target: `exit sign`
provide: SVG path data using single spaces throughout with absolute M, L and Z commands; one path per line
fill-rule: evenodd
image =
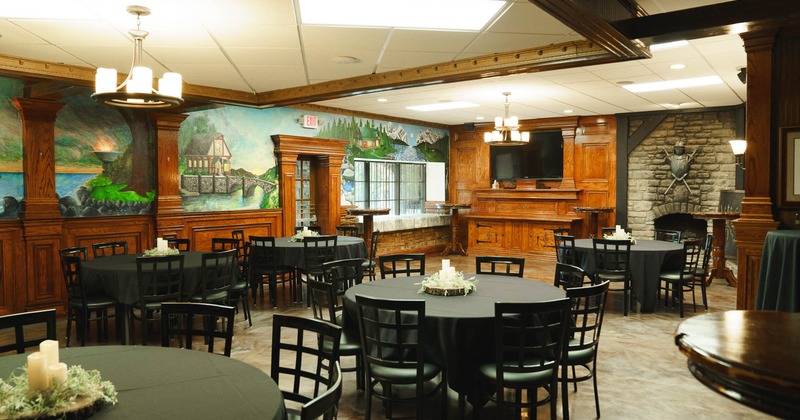
M 318 127 L 318 123 L 317 116 L 311 115 L 303 115 L 302 118 L 301 123 L 304 128 L 307 128 L 314 129 Z

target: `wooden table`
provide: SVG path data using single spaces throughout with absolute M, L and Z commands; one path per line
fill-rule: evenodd
M 458 241 L 458 215 L 459 209 L 467 209 L 472 206 L 469 204 L 440 203 L 435 206 L 439 209 L 445 209 L 450 211 L 451 215 L 451 242 L 446 247 L 442 253 L 442 255 L 450 255 L 455 253 L 466 256 L 468 254 L 463 247 Z
M 688 368 L 698 380 L 710 388 L 736 401 L 769 414 L 783 418 L 796 418 L 800 412 L 800 335 L 800 314 L 775 311 L 726 311 L 695 316 L 680 323 L 676 332 L 675 341 L 681 352 L 688 356 Z
M 736 286 L 737 280 L 732 271 L 725 266 L 726 221 L 740 218 L 740 212 L 694 212 L 690 214 L 695 218 L 710 219 L 712 223 L 713 247 L 712 251 L 713 265 L 711 278 L 723 278 L 732 286 Z
M 574 211 L 581 213 L 587 213 L 589 217 L 588 230 L 587 228 L 589 238 L 593 238 L 597 236 L 598 230 L 598 214 L 603 213 L 611 213 L 616 209 L 613 207 L 574 207 Z
M 373 216 L 378 215 L 385 215 L 389 214 L 390 209 L 386 208 L 381 209 L 348 209 L 347 212 L 350 216 L 363 216 L 363 233 L 367 251 L 371 248 L 373 225 Z

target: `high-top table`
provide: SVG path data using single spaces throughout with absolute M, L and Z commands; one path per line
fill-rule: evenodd
M 387 299 L 420 299 L 426 301 L 426 357 L 446 368 L 448 384 L 450 388 L 463 395 L 475 406 L 483 406 L 494 391 L 494 387 L 480 379 L 479 365 L 494 361 L 494 302 L 540 302 L 564 298 L 566 293 L 557 287 L 534 280 L 506 276 L 465 274 L 466 279 L 474 276 L 478 279 L 477 290 L 466 296 L 437 296 L 418 292 L 420 288 L 418 284 L 425 276 L 401 277 L 362 283 L 348 289 L 345 294 L 344 329 L 357 328 L 357 315 L 356 294 Z
M 70 366 L 80 365 L 87 370 L 98 370 L 103 380 L 111 381 L 118 393 L 118 404 L 105 406 L 93 415 L 91 419 L 286 419 L 286 414 L 283 397 L 276 383 L 264 372 L 243 362 L 227 357 L 202 351 L 148 346 L 92 346 L 78 348 L 60 349 L 60 360 Z M 25 366 L 27 354 L 0 357 L 0 376 L 6 379 L 14 369 Z
M 472 206 L 469 204 L 440 203 L 435 206 L 439 209 L 444 209 L 450 211 L 451 217 L 451 240 L 442 253 L 443 256 L 453 254 L 468 255 L 461 243 L 458 242 L 458 219 L 459 209 L 467 209 Z
M 734 400 L 769 414 L 783 418 L 797 418 L 800 411 L 800 334 L 800 314 L 775 311 L 727 311 L 699 315 L 683 320 L 677 328 L 675 341 L 681 352 L 687 356 L 689 370 L 701 382 L 713 390 Z
M 583 213 L 587 213 L 589 217 L 587 231 L 589 239 L 590 238 L 596 237 L 598 232 L 598 215 L 602 213 L 611 213 L 616 209 L 613 207 L 574 207 L 575 212 Z
M 695 218 L 702 219 L 710 219 L 712 223 L 713 246 L 712 253 L 712 258 L 713 262 L 711 278 L 724 278 L 731 286 L 736 286 L 737 280 L 732 271 L 725 266 L 726 223 L 731 220 L 739 219 L 741 213 L 735 212 L 694 212 L 690 214 Z
M 632 245 L 629 264 L 632 278 L 631 284 L 634 295 L 641 306 L 641 312 L 653 312 L 657 299 L 660 281 L 660 273 L 662 268 L 679 268 L 684 245 L 665 241 L 637 239 L 636 244 Z M 575 246 L 577 264 L 590 274 L 594 274 L 595 266 L 592 239 L 575 239 Z
M 376 215 L 385 215 L 389 214 L 390 210 L 389 208 L 385 208 L 381 209 L 346 209 L 349 216 L 363 216 L 363 234 L 367 249 L 371 249 L 371 240 L 373 229 L 373 217 Z

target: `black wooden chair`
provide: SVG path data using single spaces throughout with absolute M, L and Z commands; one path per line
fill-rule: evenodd
M 555 234 L 554 239 L 557 261 L 557 262 L 565 264 L 574 265 L 578 264 L 575 247 L 575 240 L 574 236 Z
M 183 280 L 184 254 L 176 255 L 149 257 L 140 257 L 136 259 L 139 291 L 139 301 L 133 304 L 131 309 L 136 317 L 135 310 L 139 309 L 139 317 L 141 324 L 141 336 L 143 345 L 148 345 L 148 324 L 155 321 L 153 313 L 160 310 L 163 302 L 174 302 L 181 301 Z
M 595 283 L 600 283 L 604 281 L 609 281 L 612 283 L 622 283 L 622 289 L 608 289 L 611 291 L 623 291 L 623 312 L 626 317 L 630 307 L 633 311 L 634 303 L 634 297 L 631 284 L 630 261 L 630 252 L 631 240 L 614 240 L 593 238 L 593 249 L 595 265 L 595 269 L 593 275 Z
M 681 241 L 682 232 L 677 230 L 655 229 L 654 234 L 654 240 L 666 241 L 676 243 L 680 243 Z
M 87 294 L 80 276 L 81 263 L 85 261 L 87 250 L 85 246 L 60 249 L 60 260 L 68 297 L 67 308 L 66 347 L 70 347 L 71 335 L 71 328 L 74 321 L 78 338 L 82 346 L 86 346 L 86 339 L 91 321 L 96 321 L 98 338 L 108 339 L 108 319 L 112 317 L 116 318 L 119 310 L 119 304 L 115 299 L 100 293 Z M 114 309 L 113 313 L 109 315 L 109 309 Z
M 598 394 L 596 360 L 609 283 L 607 281 L 600 284 L 566 289 L 566 295 L 571 300 L 570 321 L 567 336 L 566 356 L 563 361 L 563 365 L 567 368 L 571 368 L 571 378 L 567 369 L 563 369 L 560 379 L 562 386 L 562 410 L 564 418 L 568 418 L 568 383 L 573 383 L 575 392 L 577 392 L 577 383 L 592 379 L 597 418 L 600 418 L 599 398 Z M 576 368 L 581 368 L 581 375 L 578 377 Z
M 187 349 L 191 349 L 199 343 L 206 345 L 208 353 L 215 353 L 215 340 L 223 340 L 223 355 L 230 357 L 231 353 L 234 327 L 235 307 L 202 302 L 163 302 L 161 306 L 162 347 L 169 347 L 173 337 L 178 337 L 181 346 Z M 195 337 L 201 337 L 202 341 L 195 342 Z M 222 326 L 221 330 L 217 328 L 219 322 Z
M 189 297 L 190 302 L 212 303 L 225 305 L 229 305 L 230 301 L 231 288 L 234 282 L 234 278 L 238 273 L 233 272 L 237 269 L 238 262 L 236 260 L 238 252 L 235 248 L 227 250 L 215 252 L 203 253 L 201 257 L 201 271 L 200 292 Z
M 247 265 L 249 262 L 249 253 L 245 258 L 245 252 L 249 252 L 249 245 L 244 243 L 243 238 L 241 241 L 236 238 L 224 238 L 216 237 L 211 239 L 211 248 L 212 252 L 226 251 L 234 248 L 237 252 L 237 259 L 235 271 L 238 271 L 234 277 L 234 281 L 231 286 L 229 304 L 238 309 L 239 304 L 241 304 L 245 320 L 248 320 L 250 326 L 252 326 L 252 321 L 250 317 L 249 298 L 249 286 Z M 240 246 L 245 247 L 247 245 L 248 249 L 239 249 Z
M 371 235 L 371 240 L 368 258 L 362 262 L 362 267 L 366 275 L 369 276 L 370 281 L 375 281 L 376 275 L 377 259 L 376 261 L 377 249 L 380 235 L 380 231 L 373 231 Z
M 663 271 L 660 274 L 661 286 L 660 284 L 659 296 L 664 290 L 665 298 L 665 305 L 671 302 L 673 307 L 675 300 L 678 300 L 680 317 L 684 318 L 684 292 L 691 292 L 694 312 L 696 312 L 696 300 L 694 290 L 695 279 L 697 266 L 700 254 L 700 243 L 699 239 L 688 239 L 683 242 L 684 247 L 683 252 L 684 259 L 680 269 Z
M 13 335 L 14 341 L 8 344 L 0 344 L 0 355 L 13 351 L 19 354 L 25 353 L 25 349 L 37 346 L 44 340 L 57 340 L 56 329 L 56 309 L 47 309 L 49 310 L 32 311 L 0 316 L 0 337 L 7 337 L 11 334 L 6 334 L 3 330 L 14 329 Z M 37 338 L 25 338 L 35 334 Z M 40 324 L 43 329 L 43 331 L 39 332 Z
M 301 404 L 300 417 L 305 419 L 313 414 L 315 418 L 319 416 L 318 412 L 335 414 L 339 398 L 334 395 L 341 392 L 340 370 L 338 364 L 341 327 L 331 323 L 314 319 L 278 314 L 273 315 L 271 364 L 270 375 L 281 390 L 285 401 Z M 289 407 L 290 418 L 297 418 L 296 410 Z M 309 336 L 316 345 L 309 345 Z M 331 346 L 323 346 L 326 341 Z M 335 401 L 331 407 L 331 400 Z M 323 404 L 320 400 L 328 402 Z
M 577 287 L 582 287 L 588 283 L 591 283 L 591 277 L 580 267 L 568 264 L 558 262 L 556 263 L 554 280 L 553 285 L 565 289 Z
M 564 298 L 551 301 L 520 303 L 496 302 L 494 326 L 495 361 L 480 366 L 479 371 L 484 378 L 494 385 L 496 390 L 492 400 L 496 402 L 499 412 L 496 418 L 506 418 L 504 411 L 507 405 L 517 410 L 527 408 L 534 413 L 537 406 L 550 403 L 551 419 L 556 419 L 559 369 L 563 369 L 562 360 L 567 340 L 566 333 L 569 323 L 570 299 Z M 513 389 L 515 398 L 511 401 L 507 400 L 506 393 L 507 389 Z M 540 387 L 548 392 L 542 400 L 538 398 L 537 391 Z M 527 399 L 522 398 L 522 390 L 527 390 Z M 475 416 L 479 416 L 480 408 L 476 407 Z
M 377 299 L 362 295 L 356 295 L 359 328 L 367 380 L 365 418 L 370 419 L 373 396 L 383 400 L 387 418 L 392 418 L 392 402 L 412 402 L 416 404 L 416 418 L 423 419 L 424 399 L 441 393 L 441 413 L 439 418 L 447 418 L 447 383 L 444 368 L 427 360 L 425 356 L 425 300 L 395 300 Z M 406 394 L 393 392 L 393 385 L 413 385 L 415 392 Z M 375 386 L 381 384 L 382 392 L 376 392 Z M 426 387 L 426 382 L 432 386 Z
M 523 277 L 524 272 L 525 258 L 521 257 L 489 256 L 476 256 L 475 259 L 476 274 L 492 274 L 517 277 Z
M 336 229 L 336 235 L 341 236 L 359 237 L 359 233 L 358 228 L 357 226 L 337 226 Z
M 243 260 L 243 256 L 245 243 L 245 239 L 244 230 L 240 229 L 236 229 L 231 231 L 231 238 L 237 241 L 237 245 L 236 246 L 239 251 L 239 257 L 240 269 L 244 270 L 245 265 Z M 247 278 L 244 275 L 243 278 Z
M 182 252 L 190 251 L 191 245 L 191 240 L 186 238 L 171 238 L 167 240 L 167 244 L 169 248 L 177 249 Z
M 402 254 L 384 255 L 378 257 L 378 264 L 381 275 L 381 279 L 385 279 L 387 275 L 391 275 L 392 278 L 396 278 L 399 274 L 407 276 L 416 275 L 425 275 L 425 254 L 419 253 L 414 254 Z
M 336 235 L 321 235 L 317 236 L 312 236 L 303 238 L 304 252 L 304 266 L 301 271 L 302 275 L 298 277 L 301 283 L 305 283 L 308 279 L 313 278 L 317 280 L 323 280 L 324 276 L 323 264 L 335 260 L 335 250 L 338 240 Z M 307 290 L 306 295 L 306 304 L 310 307 L 310 296 Z
M 254 301 L 256 300 L 256 292 L 260 290 L 262 304 L 264 300 L 264 283 L 268 283 L 270 298 L 270 302 L 273 308 L 277 307 L 277 284 L 289 284 L 289 292 L 293 300 L 295 296 L 295 271 L 294 267 L 290 267 L 278 265 L 276 258 L 275 241 L 274 237 L 268 236 L 255 236 L 251 235 L 249 238 L 250 242 L 249 251 L 249 264 L 248 273 Z
M 111 255 L 126 254 L 128 253 L 128 245 L 127 241 L 108 241 L 110 242 L 93 243 L 92 246 L 93 258 L 97 258 Z
M 712 260 L 713 240 L 713 235 L 707 235 L 702 248 L 702 261 L 697 263 L 698 265 L 695 276 L 695 286 L 701 287 L 702 301 L 705 309 L 708 310 L 708 304 L 706 287 L 711 281 L 711 276 L 710 265 Z

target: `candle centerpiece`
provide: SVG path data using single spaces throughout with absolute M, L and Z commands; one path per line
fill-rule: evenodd
M 416 284 L 421 286 L 418 293 L 426 293 L 434 295 L 447 296 L 463 295 L 465 296 L 477 289 L 477 280 L 473 277 L 465 279 L 463 273 L 456 271 L 455 267 L 451 266 L 449 259 L 442 259 L 442 269 Z
M 302 230 L 298 232 L 290 238 L 290 241 L 295 242 L 299 242 L 303 241 L 303 238 L 308 237 L 320 236 L 319 235 L 318 231 L 311 230 L 306 226 L 304 226 Z
M 156 238 L 156 247 L 152 249 L 145 250 L 143 254 L 146 257 L 177 255 L 181 252 L 175 248 L 169 248 L 167 239 L 160 238 Z
M 631 241 L 631 244 L 636 244 L 636 240 L 632 236 L 631 234 L 622 229 L 620 225 L 616 225 L 615 230 L 613 234 L 606 234 L 602 237 L 605 239 L 616 240 L 627 240 Z
M 16 369 L 7 379 L 0 378 L 0 419 L 23 419 L 49 417 L 87 418 L 107 403 L 117 404 L 117 391 L 112 383 L 102 380 L 97 370 L 86 371 L 80 366 L 68 366 L 59 360 L 58 340 L 45 340 L 40 345 L 39 351 L 27 355 L 27 365 Z

